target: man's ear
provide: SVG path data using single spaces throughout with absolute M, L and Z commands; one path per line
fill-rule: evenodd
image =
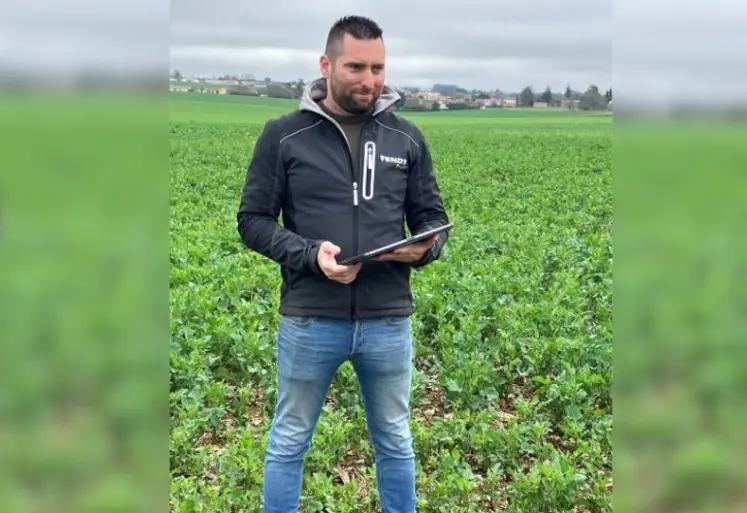
M 321 75 L 327 79 L 329 78 L 331 69 L 332 63 L 326 54 L 323 54 L 320 58 L 319 62 Z

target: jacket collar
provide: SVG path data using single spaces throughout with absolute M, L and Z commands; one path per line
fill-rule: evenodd
M 314 112 L 326 117 L 328 117 L 319 106 L 317 102 L 325 98 L 327 93 L 326 86 L 326 79 L 322 78 L 318 78 L 307 85 L 304 90 L 299 106 L 299 110 L 305 110 Z M 388 109 L 392 108 L 401 97 L 395 90 L 390 87 L 385 85 L 380 96 L 377 100 L 373 115 L 375 116 Z

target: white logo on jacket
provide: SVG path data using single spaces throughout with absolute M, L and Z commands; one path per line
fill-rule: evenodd
M 399 157 L 395 157 L 380 155 L 380 160 L 383 162 L 396 164 L 396 167 L 400 169 L 406 169 L 408 162 L 406 158 Z

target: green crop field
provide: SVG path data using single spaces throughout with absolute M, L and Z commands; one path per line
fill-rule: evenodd
M 612 219 L 611 116 L 521 109 L 405 114 L 421 126 L 430 144 L 446 207 L 455 225 L 444 258 L 412 278 L 417 309 L 413 319 L 416 358 L 411 423 L 417 457 L 419 512 L 611 512 Z M 275 398 L 274 372 L 279 276 L 277 265 L 243 248 L 236 229 L 236 212 L 251 150 L 264 120 L 296 108 L 296 101 L 176 93 L 171 96 L 171 494 L 172 512 L 260 512 L 263 460 Z M 302 512 L 378 512 L 372 453 L 353 370 L 346 364 L 335 379 L 306 460 Z

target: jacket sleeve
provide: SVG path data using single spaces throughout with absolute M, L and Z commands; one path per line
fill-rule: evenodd
M 427 142 L 420 131 L 416 129 L 417 155 L 409 170 L 406 200 L 406 219 L 411 234 L 416 234 L 431 228 L 447 224 L 449 220 L 443 204 L 438 183 L 436 178 L 431 155 Z M 442 232 L 435 243 L 420 261 L 410 264 L 416 269 L 420 269 L 439 258 L 448 238 L 447 232 Z
M 277 120 L 270 120 L 266 124 L 256 142 L 248 168 L 237 215 L 237 228 L 241 239 L 246 247 L 274 261 L 282 266 L 299 271 L 306 271 L 321 274 L 316 258 L 320 241 L 312 241 L 302 237 L 283 227 L 278 222 L 279 214 L 285 198 L 285 174 L 279 156 L 279 145 L 281 136 Z

